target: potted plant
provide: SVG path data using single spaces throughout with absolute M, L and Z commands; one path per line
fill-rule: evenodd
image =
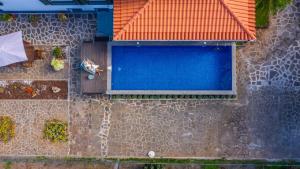
M 52 54 L 55 58 L 60 59 L 64 59 L 64 54 L 62 48 L 58 47 L 55 47 L 52 52 Z
M 60 71 L 60 70 L 64 69 L 64 61 L 60 59 L 54 58 L 53 58 L 51 62 L 51 64 L 52 68 L 56 71 Z
M 60 71 L 60 70 L 64 69 L 64 54 L 61 48 L 59 47 L 55 47 L 52 52 L 53 58 L 51 62 L 51 64 L 52 68 L 56 71 Z
M 58 20 L 62 22 L 66 22 L 68 19 L 67 15 L 63 13 L 59 13 L 58 16 Z
M 2 21 L 11 22 L 16 19 L 16 16 L 12 14 L 1 14 L 0 17 L 1 22 Z
M 37 15 L 30 15 L 28 16 L 28 20 L 33 26 L 37 26 L 38 23 L 40 19 L 41 18 Z

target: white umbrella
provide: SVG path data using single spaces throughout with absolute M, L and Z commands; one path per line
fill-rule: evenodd
M 17 32 L 1 36 L 0 37 L 0 67 L 1 67 L 15 63 L 19 62 L 23 62 L 28 60 L 25 50 L 22 37 L 22 32 L 20 31 L 18 32 Z

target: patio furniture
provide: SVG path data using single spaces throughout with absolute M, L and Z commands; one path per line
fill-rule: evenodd
M 25 49 L 22 38 L 22 32 L 20 31 L 18 32 L 16 32 L 9 34 L 1 36 L 0 37 L 0 67 L 2 67 L 16 63 L 27 61 L 28 61 L 28 57 L 26 55 Z
M 36 55 L 36 53 L 34 47 L 29 43 L 31 42 L 23 41 L 24 46 L 25 50 L 28 60 L 23 62 L 21 62 L 22 66 L 27 67 L 32 67 L 32 65 L 35 59 Z
M 95 74 L 95 75 L 94 79 L 89 79 L 88 76 L 91 75 L 87 72 L 83 70 L 81 70 L 81 86 L 80 90 L 82 94 L 102 94 L 106 93 L 107 84 L 107 69 L 106 71 L 107 63 L 107 42 L 105 41 L 99 41 L 95 42 L 83 42 L 81 48 L 81 60 L 88 59 L 94 62 L 95 64 L 100 65 L 100 68 L 104 70 L 100 74 L 100 75 Z
M 25 50 L 26 55 L 28 60 L 26 61 L 13 64 L 9 65 L 10 67 L 14 67 L 21 64 L 23 67 L 27 68 L 32 67 L 33 62 L 36 60 L 44 59 L 44 52 L 46 52 L 42 49 L 36 49 L 31 43 L 27 41 L 23 41 L 23 43 Z

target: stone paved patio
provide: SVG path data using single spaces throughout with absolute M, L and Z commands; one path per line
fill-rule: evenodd
M 69 103 L 68 101 L 56 101 L 52 100 L 46 101 L 36 101 L 16 100 L 11 102 L 5 101 L 1 101 L 0 105 L 0 114 L 7 114 L 13 117 L 17 124 L 17 129 L 16 138 L 6 145 L 1 144 L 0 155 L 10 155 L 14 156 L 19 155 L 41 155 L 64 156 L 68 155 L 70 151 L 70 147 L 68 143 L 62 144 L 52 144 L 41 139 L 41 133 L 45 120 L 58 117 L 58 119 L 70 122 Z M 78 72 L 75 63 L 79 61 L 78 59 L 79 46 L 83 40 L 90 40 L 94 37 L 95 29 L 95 16 L 91 14 L 75 15 L 70 15 L 68 22 L 63 23 L 58 21 L 57 16 L 52 14 L 40 15 L 40 20 L 37 26 L 33 27 L 28 21 L 28 15 L 18 15 L 17 20 L 10 23 L 4 22 L 0 22 L 0 35 L 22 30 L 24 39 L 31 42 L 34 46 L 44 46 L 48 47 L 59 46 L 67 46 L 67 58 L 70 54 L 71 62 L 73 65 L 71 72 Z M 69 77 L 68 68 L 61 72 L 55 74 L 48 68 L 49 57 L 44 60 L 37 60 L 33 65 L 33 67 L 26 70 L 17 68 L 1 68 L 0 73 L 0 78 L 4 80 L 11 79 L 33 80 L 40 79 L 45 79 L 49 80 L 58 79 L 77 79 L 78 73 L 72 73 L 74 78 Z M 75 94 L 75 87 L 73 87 L 70 92 Z M 75 80 L 72 86 L 79 86 Z M 18 107 L 14 106 L 16 105 L 21 105 Z M 86 149 L 82 146 L 82 150 Z
M 20 65 L 18 65 L 11 67 L 9 66 L 0 68 L 0 74 L 1 80 L 32 80 L 30 79 L 39 80 L 68 80 L 69 78 L 69 58 L 70 56 L 68 47 L 62 46 L 62 48 L 68 58 L 65 59 L 65 68 L 59 72 L 55 72 L 50 65 L 52 57 L 52 52 L 53 46 L 45 46 L 37 45 L 35 47 L 43 50 L 45 54 L 44 59 L 36 60 L 33 62 L 32 67 L 28 68 L 26 68 Z
M 15 138 L 7 144 L 0 142 L 0 153 L 5 156 L 12 155 L 44 155 L 67 156 L 69 148 L 67 144 L 61 144 L 59 143 L 53 144 L 43 139 L 42 131 L 44 126 L 45 121 L 50 119 L 58 119 L 66 121 L 68 120 L 68 101 L 9 101 L 5 101 L 1 100 L 0 105 L 0 115 L 7 115 L 11 117 L 15 121 L 16 125 L 16 131 Z
M 78 91 L 80 86 L 78 65 L 79 61 L 79 49 L 81 41 L 92 39 L 95 32 L 95 15 L 70 15 L 70 21 L 66 23 L 59 23 L 54 15 L 44 15 L 39 27 L 33 28 L 26 20 L 26 16 L 21 16 L 17 22 L 9 23 L 0 23 L 0 35 L 17 30 L 24 30 L 24 37 L 38 45 L 53 44 L 70 46 L 71 60 L 71 91 L 70 110 L 66 115 L 64 111 L 58 115 L 68 118 L 70 126 L 70 144 L 66 146 L 69 151 L 64 148 L 54 147 L 52 155 L 61 155 L 114 157 L 118 156 L 127 157 L 144 157 L 149 150 L 155 150 L 158 157 L 215 157 L 238 158 L 290 158 L 299 159 L 300 140 L 300 90 L 299 86 L 300 70 L 299 48 L 300 30 L 300 1 L 280 13 L 273 20 L 269 29 L 258 31 L 258 41 L 238 48 L 237 56 L 238 92 L 238 99 L 229 101 L 222 100 L 110 100 L 105 96 L 81 96 Z M 21 155 L 27 154 L 36 155 L 46 154 L 44 150 L 36 151 L 30 148 L 24 149 L 12 142 L 9 149 L 0 149 L 0 155 L 7 153 Z M 35 119 L 44 120 L 32 114 L 25 118 L 29 120 Z M 28 145 L 27 140 L 16 139 L 20 145 Z M 13 117 L 18 115 L 17 110 L 11 112 Z M 43 104 L 29 102 L 41 108 Z M 36 147 L 43 146 L 43 143 L 34 143 Z M 19 125 L 24 125 L 25 121 L 19 120 Z M 66 110 L 62 104 L 61 110 Z M 48 148 L 54 145 L 47 144 Z

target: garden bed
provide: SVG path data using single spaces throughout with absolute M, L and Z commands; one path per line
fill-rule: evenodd
M 0 99 L 68 99 L 68 82 L 66 81 L 0 81 Z

